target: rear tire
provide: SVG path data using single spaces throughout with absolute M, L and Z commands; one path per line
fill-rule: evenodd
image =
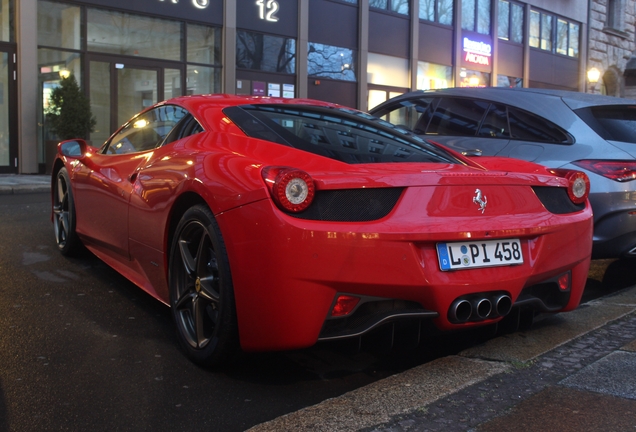
M 225 245 L 218 226 L 210 210 L 204 205 L 196 205 L 185 212 L 176 229 L 170 252 L 169 265 L 170 302 L 180 344 L 192 361 L 203 366 L 218 366 L 228 361 L 238 350 L 238 327 L 230 267 Z
M 66 168 L 61 168 L 56 177 L 56 181 L 52 192 L 53 196 L 53 218 L 55 238 L 59 251 L 66 256 L 72 256 L 77 254 L 82 248 L 81 241 L 76 232 L 76 217 L 73 194 L 69 175 Z

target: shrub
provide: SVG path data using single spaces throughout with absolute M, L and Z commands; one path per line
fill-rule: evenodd
M 53 133 L 63 140 L 75 138 L 88 138 L 88 134 L 93 131 L 97 120 L 92 116 L 90 102 L 81 90 L 73 74 L 61 80 L 60 85 L 51 92 L 49 109 L 46 115 L 46 119 L 52 133 Z

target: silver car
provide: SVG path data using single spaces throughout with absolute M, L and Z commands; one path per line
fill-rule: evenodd
M 590 177 L 591 189 L 589 197 L 594 213 L 594 229 L 593 258 L 623 258 L 636 257 L 636 135 L 636 101 L 627 99 L 556 90 L 493 88 L 455 88 L 440 90 L 411 92 L 391 99 L 372 109 L 369 113 L 468 155 L 502 156 L 532 161 L 553 168 L 579 169 Z

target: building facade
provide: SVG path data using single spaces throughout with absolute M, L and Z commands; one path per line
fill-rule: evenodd
M 463 86 L 509 86 L 555 88 L 585 92 L 590 15 L 596 17 L 596 7 L 583 0 L 403 0 L 0 0 L 0 56 L 3 62 L 0 80 L 0 172 L 38 173 L 48 171 L 57 140 L 48 129 L 45 119 L 50 91 L 58 85 L 61 76 L 73 73 L 88 96 L 98 125 L 88 138 L 97 146 L 134 113 L 158 101 L 180 95 L 220 92 L 266 96 L 307 97 L 335 102 L 365 110 L 393 96 L 410 90 Z M 629 30 L 623 30 L 633 46 L 633 8 Z M 617 69 L 624 71 L 627 63 L 616 60 Z M 604 60 L 593 58 L 606 70 Z M 615 54 L 623 60 L 626 54 Z
M 636 98 L 636 77 L 635 36 L 636 0 L 595 0 L 590 3 L 589 24 L 589 45 L 588 68 L 595 68 L 600 72 L 598 84 L 590 84 L 589 90 L 613 96 L 622 97 Z

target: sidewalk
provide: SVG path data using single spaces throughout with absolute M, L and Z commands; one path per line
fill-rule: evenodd
M 566 431 L 636 431 L 636 285 L 614 294 L 585 304 L 575 311 L 551 316 L 537 323 L 528 331 L 495 338 L 482 345 L 463 351 L 459 355 L 442 358 L 337 397 L 251 428 L 251 432 L 303 431 L 361 431 L 370 432 L 435 431 L 513 432 Z M 0 194 L 50 193 L 50 177 L 46 175 L 0 175 Z
M 32 175 L 28 174 L 24 175 L 12 174 L 0 174 L 0 195 L 31 193 L 50 193 L 51 176 L 47 175 Z
M 553 431 L 636 431 L 636 286 L 611 296 L 587 303 L 575 311 L 551 316 L 535 324 L 530 331 L 499 337 L 450 357 L 442 358 L 343 395 L 251 428 L 249 432 L 292 431 L 359 431 L 372 432 L 433 431 L 518 432 Z

